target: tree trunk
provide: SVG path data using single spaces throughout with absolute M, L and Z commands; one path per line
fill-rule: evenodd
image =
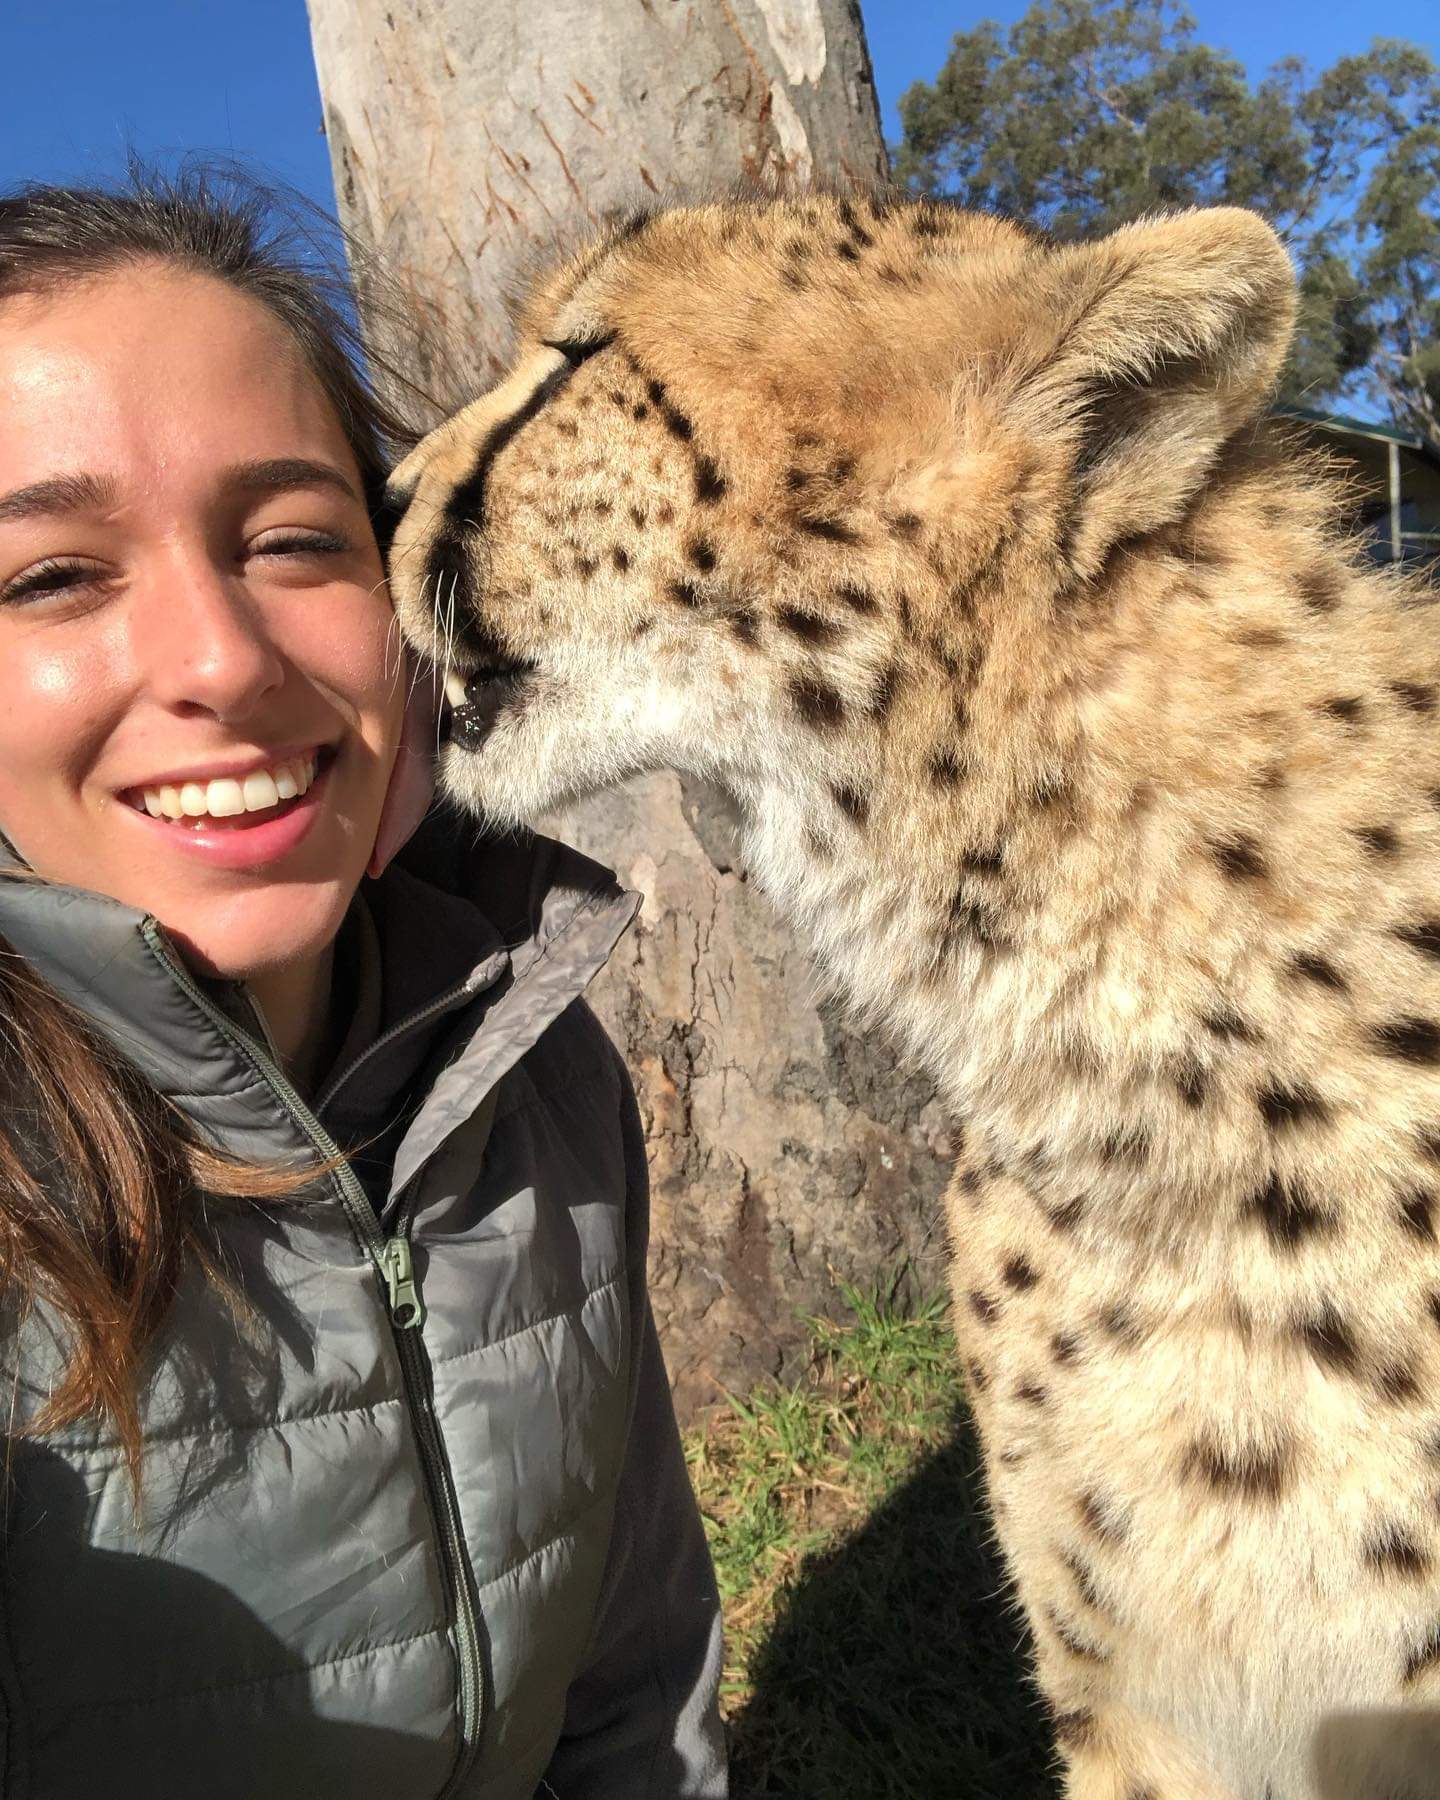
M 809 179 L 871 181 L 886 170 L 876 99 L 856 0 L 308 0 L 341 220 L 412 293 L 479 384 L 503 370 L 511 345 L 505 303 L 532 268 L 568 251 L 596 225 L 635 206 L 745 185 L 766 189 Z M 802 1315 L 834 1309 L 839 1279 L 870 1287 L 906 1262 L 936 1282 L 941 1260 L 933 1225 L 943 1181 L 944 1123 L 924 1081 L 898 1073 L 889 1047 L 856 1037 L 816 998 L 813 971 L 740 868 L 729 804 L 719 793 L 667 774 L 652 776 L 543 825 L 606 862 L 646 895 L 643 916 L 592 995 L 634 1072 L 649 1136 L 654 1196 L 651 1287 L 678 1398 L 685 1409 L 784 1368 L 805 1340 Z M 415 347 L 390 338 L 380 347 L 415 363 Z

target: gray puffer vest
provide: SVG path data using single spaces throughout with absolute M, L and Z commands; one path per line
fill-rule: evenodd
M 8 1443 L 0 1571 L 0 1791 L 6 1800 L 258 1800 L 401 1800 L 723 1796 L 718 1603 L 645 1298 L 646 1195 L 643 1135 L 623 1066 L 579 996 L 634 914 L 607 872 L 546 840 L 486 844 L 467 858 L 434 828 L 364 896 L 379 948 L 379 1028 L 340 1062 L 308 1105 L 282 1075 L 243 996 L 193 979 L 155 921 L 87 891 L 0 880 L 0 932 L 218 1146 L 248 1160 L 356 1151 L 317 1191 L 291 1202 L 210 1205 L 217 1248 L 243 1306 L 195 1270 L 169 1313 L 143 1391 L 144 1481 L 138 1518 L 115 1439 L 93 1424 Z M 43 1310 L 3 1336 L 11 1420 L 34 1416 L 52 1383 L 60 1347 Z

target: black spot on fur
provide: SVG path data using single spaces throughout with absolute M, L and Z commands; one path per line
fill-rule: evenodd
M 646 402 L 636 402 L 632 409 L 632 416 L 638 422 L 648 418 L 650 409 Z
M 713 546 L 707 539 L 697 539 L 687 544 L 686 555 L 691 564 L 703 573 L 711 572 L 715 568 L 718 558 Z
M 1413 1683 L 1430 1670 L 1440 1668 L 1440 1619 L 1437 1619 L 1424 1638 L 1408 1653 L 1403 1671 L 1403 1679 L 1406 1684 Z
M 1332 612 L 1339 604 L 1343 590 L 1341 582 L 1335 574 L 1327 570 L 1316 569 L 1298 576 L 1297 585 L 1302 602 L 1314 613 Z
M 1431 918 L 1406 925 L 1393 927 L 1390 934 L 1417 951 L 1436 960 L 1440 960 L 1440 918 Z
M 907 541 L 912 540 L 919 535 L 924 523 L 918 514 L 907 510 L 887 517 L 886 522 L 892 532 L 897 536 Z
M 1353 1375 L 1359 1363 L 1359 1351 L 1352 1329 L 1331 1302 L 1326 1299 L 1315 1310 L 1298 1321 L 1294 1329 L 1297 1337 L 1315 1360 L 1328 1369 Z
M 1436 710 L 1436 689 L 1431 685 L 1402 681 L 1394 681 L 1389 684 L 1391 691 L 1404 707 L 1419 714 L 1430 714 Z
M 737 640 L 748 647 L 753 647 L 759 642 L 759 631 L 756 615 L 747 609 L 742 608 L 734 611 L 727 616 L 727 623 Z
M 1277 1248 L 1292 1251 L 1308 1240 L 1333 1228 L 1335 1221 L 1326 1210 L 1316 1205 L 1299 1181 L 1287 1181 L 1272 1173 L 1266 1186 L 1255 1194 L 1247 1204 L 1246 1211 L 1263 1225 L 1272 1245 Z
M 1437 1241 L 1435 1217 L 1436 1204 L 1434 1193 L 1428 1190 L 1418 1189 L 1405 1196 L 1400 1207 L 1400 1220 L 1407 1231 L 1418 1240 L 1432 1243 Z
M 1061 1232 L 1067 1232 L 1075 1228 L 1080 1222 L 1087 1208 L 1088 1202 L 1086 1196 L 1078 1195 L 1056 1207 L 1047 1209 L 1046 1214 L 1049 1223 Z
M 971 1290 L 967 1296 L 969 1306 L 976 1317 L 982 1324 L 991 1325 L 999 1315 L 999 1307 L 995 1300 L 978 1290 Z
M 1368 1565 L 1378 1573 L 1416 1579 L 1428 1573 L 1432 1562 L 1430 1554 L 1402 1524 L 1387 1521 L 1366 1541 L 1363 1554 Z
M 853 611 L 863 616 L 872 615 L 877 609 L 877 603 L 873 595 L 866 589 L 853 583 L 842 583 L 835 591 L 836 597 Z
M 1095 1715 L 1087 1709 L 1082 1708 L 1069 1711 L 1052 1713 L 1052 1724 L 1057 1744 L 1072 1751 L 1084 1748 L 1093 1741 L 1095 1733 Z
M 1049 1391 L 1043 1384 L 1031 1381 L 1018 1386 L 1015 1391 L 1015 1398 L 1026 1404 L 1042 1407 L 1048 1403 Z
M 1431 1161 L 1440 1163 L 1440 1127 L 1431 1127 L 1423 1129 L 1417 1133 L 1417 1146 L 1422 1156 Z
M 613 565 L 617 572 L 624 573 L 629 569 L 630 563 L 629 553 L 621 546 L 617 545 L 612 548 L 611 557 Z
M 1193 1443 L 1182 1458 L 1182 1474 L 1201 1483 L 1217 1493 L 1240 1496 L 1258 1502 L 1273 1502 L 1281 1498 L 1290 1486 L 1294 1471 L 1294 1447 L 1289 1443 L 1236 1445 L 1223 1442 L 1217 1437 L 1206 1437 Z
M 1076 1503 L 1077 1512 L 1085 1528 L 1100 1540 L 1109 1543 L 1118 1543 L 1124 1540 L 1126 1533 L 1125 1527 L 1115 1518 L 1113 1509 L 1100 1494 L 1093 1490 L 1088 1490 L 1079 1496 Z
M 801 719 L 814 729 L 827 732 L 842 726 L 845 716 L 844 702 L 838 692 L 827 683 L 806 675 L 791 676 L 789 687 L 791 699 Z
M 933 785 L 944 788 L 952 788 L 958 785 L 964 774 L 963 766 L 953 751 L 947 750 L 938 753 L 932 757 L 928 766 L 928 772 Z
M 877 722 L 882 722 L 890 713 L 901 684 L 902 673 L 898 665 L 890 664 L 881 673 L 868 707 L 870 717 Z
M 1359 725 L 1363 716 L 1363 701 L 1357 696 L 1338 696 L 1323 702 L 1320 709 L 1332 718 L 1348 725 Z
M 1271 1130 L 1294 1129 L 1306 1123 L 1322 1123 L 1330 1118 L 1329 1107 L 1308 1083 L 1300 1081 L 1289 1084 L 1271 1080 L 1255 1097 L 1264 1122 Z
M 1369 826 L 1355 829 L 1354 835 L 1370 854 L 1383 858 L 1395 857 L 1399 849 L 1399 840 L 1393 828 L 1389 826 Z
M 632 504 L 629 510 L 631 518 L 637 529 L 643 529 L 647 522 L 647 514 L 644 508 Z
M 1141 1126 L 1129 1126 L 1109 1132 L 1099 1147 L 1099 1159 L 1107 1166 L 1122 1164 L 1133 1168 L 1142 1166 L 1150 1159 L 1151 1143 L 1148 1132 Z
M 868 819 L 869 807 L 868 799 L 859 789 L 849 784 L 832 784 L 830 789 L 833 800 L 839 809 L 858 826 L 863 826 Z
M 1411 1015 L 1373 1027 L 1369 1034 L 1375 1047 L 1383 1053 L 1403 1061 L 1423 1066 L 1440 1066 L 1440 1028 L 1434 1021 Z
M 830 516 L 810 514 L 796 515 L 796 524 L 800 530 L 823 541 L 853 546 L 859 542 L 858 533 L 844 521 Z
M 1383 1398 L 1394 1404 L 1408 1404 L 1420 1399 L 1420 1387 L 1413 1364 L 1393 1362 L 1383 1366 L 1376 1375 L 1377 1386 Z
M 1172 1078 L 1186 1106 L 1197 1111 L 1204 1103 L 1208 1093 L 1208 1075 L 1199 1061 L 1190 1056 L 1181 1059 L 1172 1071 Z
M 1259 1035 L 1254 1027 L 1232 1008 L 1222 1005 L 1201 1017 L 1201 1023 L 1206 1030 L 1223 1041 L 1254 1043 L 1259 1040 Z
M 989 1388 L 989 1377 L 983 1366 L 977 1361 L 973 1361 L 967 1364 L 966 1370 L 967 1378 L 976 1392 L 983 1393 Z
M 668 584 L 667 591 L 670 598 L 677 604 L 693 610 L 701 606 L 701 596 L 692 582 L 682 579 L 675 579 Z
M 1325 957 L 1311 951 L 1298 951 L 1289 958 L 1288 971 L 1292 976 L 1306 979 L 1337 992 L 1348 992 L 1348 983 L 1338 969 Z
M 1081 1348 L 1081 1341 L 1077 1334 L 1070 1333 L 1058 1333 L 1051 1336 L 1050 1345 L 1052 1358 L 1057 1365 L 1068 1366 L 1077 1361 Z
M 1133 1348 L 1143 1340 L 1145 1332 L 1136 1308 L 1130 1300 L 1109 1301 L 1099 1310 L 1098 1317 L 1101 1328 L 1109 1338 L 1123 1347 Z
M 831 644 L 839 634 L 839 628 L 835 623 L 817 614 L 795 606 L 785 605 L 776 610 L 779 623 L 806 644 L 825 646 Z
M 1057 1639 L 1065 1650 L 1076 1659 L 1095 1664 L 1102 1664 L 1110 1660 L 1110 1653 L 1078 1636 L 1070 1627 L 1063 1623 L 1053 1611 L 1047 1611 L 1046 1617 Z
M 727 484 L 713 459 L 707 455 L 699 454 L 695 462 L 695 495 L 698 503 L 707 505 L 717 503 L 727 491 Z
M 1210 852 L 1224 874 L 1233 881 L 1262 879 L 1267 873 L 1265 861 L 1256 840 L 1247 834 L 1237 834 L 1227 839 L 1213 842 L 1209 846 Z
M 1024 1291 L 1032 1288 L 1037 1284 L 1039 1277 L 1031 1262 L 1022 1254 L 1015 1254 L 1008 1259 L 1002 1268 L 1002 1278 L 1006 1284 L 1017 1291 Z
M 961 868 L 969 874 L 990 876 L 1000 873 L 1003 867 L 1004 855 L 1003 845 L 997 845 L 990 848 L 981 848 L 968 852 L 961 860 Z

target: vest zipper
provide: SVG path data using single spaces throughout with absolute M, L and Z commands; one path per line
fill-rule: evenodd
M 485 1702 L 478 1596 L 461 1525 L 453 1475 L 434 1411 L 432 1371 L 420 1331 L 425 1311 L 415 1282 L 409 1237 L 412 1210 L 403 1197 L 395 1233 L 386 1239 L 367 1196 L 342 1152 L 281 1069 L 208 996 L 174 954 L 157 920 L 148 917 L 141 928 L 144 941 L 175 982 L 227 1042 L 251 1061 L 323 1160 L 339 1159 L 331 1173 L 349 1223 L 368 1252 L 381 1283 L 401 1371 L 407 1409 L 427 1486 L 455 1625 L 459 1711 L 459 1749 L 456 1762 L 438 1800 L 451 1800 L 477 1754 Z

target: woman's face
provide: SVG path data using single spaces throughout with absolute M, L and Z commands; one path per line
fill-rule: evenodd
M 236 979 L 290 967 L 322 953 L 337 929 L 370 856 L 396 746 L 404 697 L 388 597 L 356 463 L 335 413 L 287 332 L 262 306 L 206 275 L 146 264 L 56 291 L 0 304 L 0 828 L 40 875 L 107 894 L 156 915 L 203 970 Z

